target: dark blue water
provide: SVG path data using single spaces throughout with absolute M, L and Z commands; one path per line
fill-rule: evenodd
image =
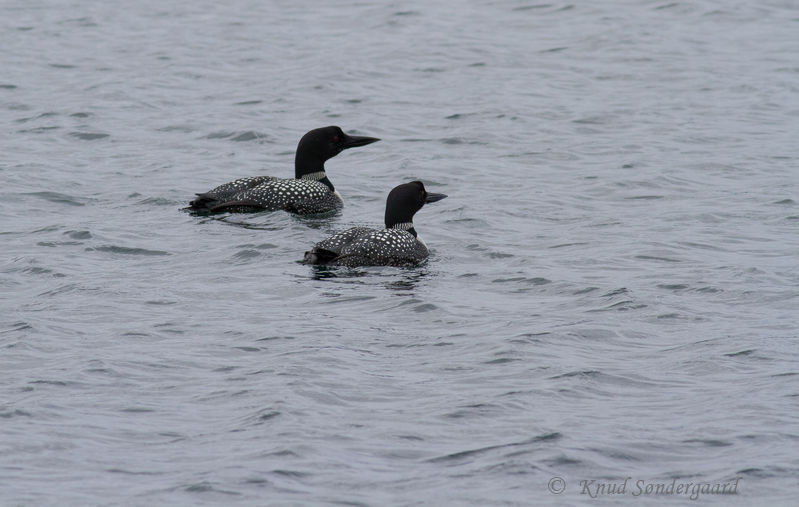
M 519 0 L 484 2 L 140 2 L 32 1 L 0 5 L 0 502 L 4 505 L 570 505 L 604 503 L 686 504 L 691 494 L 646 494 L 646 485 L 737 483 L 737 496 L 702 494 L 696 504 L 794 505 L 799 485 L 799 142 L 799 8 L 794 2 L 626 1 L 536 4 Z M 244 175 L 292 176 L 295 143 L 310 128 L 336 124 L 351 133 L 381 137 L 378 144 L 345 152 L 327 163 L 327 172 L 347 203 L 340 215 L 306 218 L 280 213 L 195 217 L 179 211 L 196 193 Z M 450 197 L 417 213 L 415 225 L 433 253 L 419 268 L 316 269 L 297 262 L 314 242 L 352 225 L 381 226 L 386 193 L 395 185 L 415 179 Z M 583 487 L 627 480 L 625 492 L 613 496 Z

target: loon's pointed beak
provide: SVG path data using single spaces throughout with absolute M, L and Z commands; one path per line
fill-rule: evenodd
M 362 136 L 350 136 L 345 134 L 345 138 L 341 142 L 342 149 L 346 149 L 350 148 L 363 146 L 379 141 L 380 139 L 372 137 Z
M 425 203 L 430 203 L 438 201 L 448 197 L 446 194 L 436 193 L 427 193 Z

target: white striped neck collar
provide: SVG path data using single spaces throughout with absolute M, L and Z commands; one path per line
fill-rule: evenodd
M 401 222 L 403 223 L 394 224 L 390 229 L 407 231 L 415 237 L 418 237 L 412 222 Z
M 402 223 L 395 224 L 390 228 L 393 229 L 404 230 L 406 231 L 412 229 L 414 227 L 412 222 L 404 222 Z
M 325 171 L 318 171 L 311 173 L 303 174 L 300 179 L 305 180 L 311 180 L 318 181 L 323 179 L 327 177 Z

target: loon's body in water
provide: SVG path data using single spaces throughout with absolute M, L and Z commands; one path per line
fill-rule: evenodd
M 319 264 L 333 266 L 402 266 L 415 265 L 426 259 L 429 253 L 425 243 L 418 237 L 412 222 L 413 216 L 426 203 L 436 202 L 448 196 L 444 194 L 427 193 L 421 181 L 415 181 L 397 186 L 389 193 L 386 205 L 385 222 L 386 228 L 382 230 L 360 227 L 350 228 L 316 244 L 312 250 L 305 253 L 304 263 Z
M 220 212 L 224 211 L 241 212 L 270 210 L 283 210 L 300 214 L 312 214 L 333 211 L 342 207 L 343 201 L 326 175 L 324 168 L 325 161 L 335 156 L 342 151 L 349 148 L 363 146 L 380 140 L 372 137 L 346 135 L 337 125 L 309 131 L 303 136 L 298 145 L 295 157 L 295 179 L 285 179 L 268 176 L 260 176 L 239 179 L 219 186 L 207 192 L 200 194 L 190 203 L 188 210 L 198 212 Z

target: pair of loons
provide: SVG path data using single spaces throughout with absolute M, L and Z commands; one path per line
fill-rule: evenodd
M 324 162 L 346 149 L 366 145 L 380 140 L 372 137 L 347 135 L 337 125 L 308 131 L 300 140 L 295 157 L 295 179 L 283 179 L 270 176 L 260 176 L 240 179 L 224 184 L 197 196 L 187 209 L 196 212 L 238 212 L 283 210 L 299 214 L 316 214 L 338 210 L 344 205 L 342 199 L 325 173 Z M 385 214 L 385 229 L 379 230 L 363 227 L 350 228 L 316 244 L 311 251 L 305 253 L 304 263 L 335 266 L 403 266 L 417 264 L 427 258 L 429 251 L 413 227 L 413 217 L 425 204 L 444 199 L 447 195 L 427 192 L 421 180 L 396 186 L 388 195 Z

